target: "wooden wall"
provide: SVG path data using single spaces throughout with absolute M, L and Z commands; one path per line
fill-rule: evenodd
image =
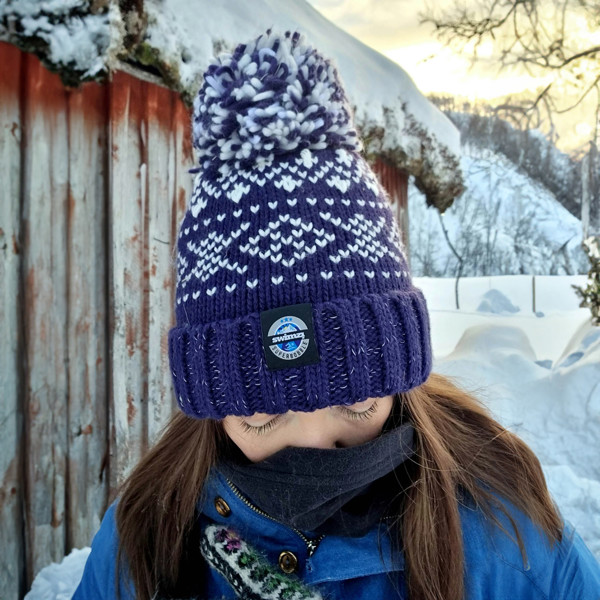
M 107 86 L 90 83 L 70 91 L 34 57 L 0 42 L 0 68 L 0 154 L 2 181 L 0 212 L 0 390 L 0 599 L 21 598 L 39 569 L 61 558 L 73 548 L 88 545 L 118 484 L 163 425 L 173 408 L 166 349 L 168 329 L 171 325 L 174 284 L 173 251 L 177 226 L 191 188 L 192 177 L 186 170 L 194 163 L 189 140 L 189 112 L 174 92 L 118 72 Z
M 188 112 L 176 93 L 118 72 L 107 85 L 88 83 L 77 89 L 65 89 L 57 76 L 48 72 L 35 57 L 4 43 L 0 45 L 0 143 L 1 178 L 0 229 L 0 391 L 0 599 L 22 598 L 36 573 L 52 561 L 58 561 L 74 547 L 88 546 L 117 487 L 159 431 L 174 408 L 167 354 L 167 333 L 172 323 L 175 234 L 191 190 L 192 176 L 186 171 L 193 163 Z M 394 201 L 403 229 L 407 231 L 406 176 L 382 162 L 374 166 Z
M 408 199 L 408 178 L 407 174 L 399 170 L 394 166 L 378 157 L 372 166 L 381 183 L 388 193 L 399 225 L 403 241 L 406 251 L 407 259 L 410 263 L 409 228 Z

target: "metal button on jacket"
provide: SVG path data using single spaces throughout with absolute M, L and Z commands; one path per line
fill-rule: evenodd
M 298 560 L 296 556 L 292 552 L 288 551 L 282 551 L 279 556 L 279 566 L 284 573 L 289 574 L 294 572 L 297 568 L 298 564 Z
M 225 517 L 229 517 L 231 513 L 231 509 L 225 500 L 221 496 L 217 496 L 214 501 L 215 509 L 221 516 Z

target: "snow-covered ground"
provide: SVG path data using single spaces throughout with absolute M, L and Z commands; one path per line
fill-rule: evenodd
M 596 557 L 600 560 L 600 327 L 591 326 L 589 310 L 579 308 L 571 284 L 583 284 L 586 276 L 536 277 L 536 311 L 532 305 L 532 278 L 527 276 L 464 278 L 459 285 L 460 310 L 455 309 L 454 279 L 415 278 L 416 285 L 422 289 L 428 301 L 434 352 L 434 370 L 452 376 L 464 387 L 475 392 L 504 425 L 521 436 L 533 449 L 541 461 L 551 491 L 564 516 L 573 523 Z M 39 573 L 26 600 L 66 600 L 79 579 L 89 548 L 68 555 L 61 566 L 52 565 Z
M 600 327 L 592 327 L 589 310 L 578 307 L 578 300 L 570 285 L 583 285 L 586 276 L 536 277 L 536 312 L 532 310 L 532 276 L 466 278 L 459 283 L 460 310 L 455 309 L 454 280 L 421 278 L 414 279 L 426 296 L 430 312 L 435 371 L 454 377 L 462 386 L 476 393 L 501 423 L 524 439 L 540 459 L 550 490 L 565 518 L 573 523 L 596 557 L 600 560 Z
M 29 592 L 25 597 L 25 600 L 70 600 L 79 582 L 88 556 L 90 552 L 90 547 L 81 549 L 75 549 L 59 563 L 53 563 L 40 571 L 36 577 Z

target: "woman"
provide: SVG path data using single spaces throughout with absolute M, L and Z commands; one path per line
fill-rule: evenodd
M 539 463 L 525 444 L 494 421 L 474 398 L 432 371 L 428 312 L 422 292 L 413 286 L 389 201 L 361 154 L 349 106 L 335 68 L 296 33 L 280 36 L 270 32 L 211 63 L 194 106 L 194 143 L 201 161 L 190 204 L 179 231 L 176 326 L 169 335 L 169 355 L 175 390 L 182 413 L 175 416 L 157 444 L 136 467 L 103 520 L 75 598 L 330 598 L 408 598 L 412 600 L 517 598 L 600 598 L 600 569 L 578 535 L 564 525 L 548 493 Z

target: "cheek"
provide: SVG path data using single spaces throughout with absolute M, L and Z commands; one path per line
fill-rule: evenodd
M 345 429 L 343 437 L 340 440 L 343 446 L 347 447 L 360 445 L 374 439 L 381 433 L 383 426 L 391 412 L 393 404 L 393 397 L 389 396 L 378 400 L 378 410 L 368 421 L 353 423 Z
M 384 420 L 376 423 L 374 419 L 366 423 L 361 423 L 360 425 L 354 424 L 350 427 L 344 427 L 345 431 L 340 436 L 340 445 L 344 447 L 349 447 L 363 444 L 376 438 L 381 431 Z
M 278 439 L 280 436 L 271 435 L 257 436 L 241 431 L 239 426 L 234 423 L 228 422 L 228 416 L 223 421 L 224 430 L 228 436 L 251 462 L 258 462 L 262 460 L 282 449 L 287 445 Z

